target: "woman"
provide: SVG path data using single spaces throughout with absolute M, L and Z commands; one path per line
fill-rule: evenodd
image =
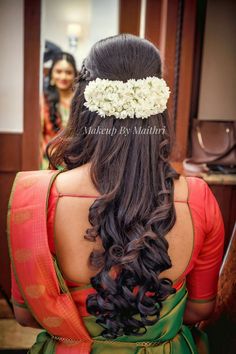
M 209 317 L 214 308 L 219 268 L 222 256 L 224 231 L 221 214 L 214 197 L 206 184 L 198 178 L 185 178 L 177 174 L 169 164 L 171 145 L 166 106 L 170 91 L 161 76 L 161 64 L 159 52 L 149 41 L 127 34 L 123 34 L 102 40 L 94 45 L 84 62 L 72 104 L 70 120 L 65 130 L 52 141 L 48 149 L 49 159 L 52 167 L 65 166 L 65 172 L 55 171 L 25 172 L 18 174 L 11 200 L 9 220 L 10 232 L 9 241 L 13 270 L 13 284 L 12 293 L 16 318 L 23 325 L 44 328 L 32 349 L 32 353 L 84 353 L 121 354 L 198 353 L 197 345 L 206 350 L 201 333 L 194 329 L 196 345 L 189 327 Z
M 44 93 L 41 104 L 42 137 L 42 168 L 48 168 L 48 161 L 46 157 L 46 146 L 51 139 L 57 135 L 60 129 L 65 127 L 69 118 L 70 106 L 73 95 L 72 86 L 77 73 L 76 64 L 74 58 L 70 53 L 61 52 L 56 54 L 51 67 L 49 71 L 45 86 L 44 87 Z

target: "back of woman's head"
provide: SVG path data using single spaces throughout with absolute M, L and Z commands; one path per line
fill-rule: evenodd
M 155 46 L 151 42 L 132 35 L 122 34 L 123 35 L 114 36 L 98 42 L 93 46 L 88 57 L 84 60 L 84 65 L 89 72 L 90 79 L 98 78 L 105 79 L 126 81 L 129 79 L 142 79 L 151 76 L 161 77 L 161 62 L 159 52 Z
M 102 117 L 96 112 L 91 112 L 85 105 L 84 91 L 89 82 L 99 78 L 126 82 L 130 79 L 144 79 L 148 77 L 161 77 L 161 63 L 158 50 L 150 42 L 131 35 L 123 34 L 103 40 L 94 45 L 89 55 L 85 60 L 81 71 L 72 104 L 71 116 L 67 128 L 49 147 L 49 158 L 53 167 L 62 164 L 71 169 L 89 162 L 91 163 L 91 179 L 102 196 L 95 200 L 89 211 L 89 218 L 92 228 L 87 230 L 85 237 L 88 241 L 94 241 L 98 235 L 102 240 L 104 252 L 91 252 L 90 264 L 98 269 L 97 275 L 90 280 L 97 292 L 87 298 L 87 311 L 96 316 L 99 324 L 104 327 L 103 336 L 111 338 L 124 334 L 140 334 L 146 331 L 146 326 L 155 323 L 159 318 L 162 301 L 174 291 L 170 280 L 159 278 L 161 272 L 171 267 L 171 263 L 168 253 L 168 243 L 165 236 L 175 223 L 175 212 L 173 202 L 173 179 L 178 177 L 168 163 L 171 147 L 167 111 L 153 115 L 145 119 L 133 118 L 118 119 L 113 116 Z

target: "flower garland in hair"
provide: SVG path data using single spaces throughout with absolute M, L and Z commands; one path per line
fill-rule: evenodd
M 118 81 L 113 81 L 106 79 L 102 79 L 98 78 L 87 85 L 84 92 L 84 96 L 86 101 L 84 104 L 91 112 L 97 112 L 100 117 L 115 116 L 116 118 L 123 119 L 128 117 L 133 118 L 135 117 L 144 119 L 162 112 L 167 108 L 167 101 L 171 92 L 164 79 L 160 79 L 156 77 L 146 77 L 148 78 L 135 80 L 136 79 L 131 79 L 126 82 Z

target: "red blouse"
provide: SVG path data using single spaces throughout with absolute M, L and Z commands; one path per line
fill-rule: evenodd
M 193 177 L 188 177 L 187 180 L 189 190 L 187 202 L 191 213 L 194 231 L 194 245 L 191 259 L 186 269 L 180 278 L 181 281 L 173 285 L 177 289 L 181 286 L 185 278 L 188 292 L 188 300 L 195 301 L 206 302 L 211 300 L 216 296 L 219 271 L 222 259 L 224 242 L 224 227 L 220 210 L 215 198 L 208 186 L 203 180 Z M 55 212 L 58 198 L 66 196 L 70 196 L 84 198 L 93 198 L 96 196 L 88 196 L 59 194 L 54 183 L 51 188 L 48 206 L 48 219 L 47 223 L 48 229 L 48 237 L 49 247 L 52 253 L 55 254 L 54 242 L 53 237 Z M 22 305 L 24 302 L 13 275 L 12 278 L 12 297 L 15 304 Z M 78 303 L 78 307 L 85 305 L 85 301 L 88 294 L 95 290 L 91 288 L 86 290 L 86 296 L 81 295 L 77 295 L 74 300 Z M 78 284 L 67 281 L 67 284 L 73 293 L 73 286 L 78 288 Z M 82 315 L 86 315 L 86 309 L 80 311 Z

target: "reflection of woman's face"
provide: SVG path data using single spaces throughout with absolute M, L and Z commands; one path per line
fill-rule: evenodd
M 53 82 L 54 85 L 60 90 L 67 90 L 71 88 L 72 86 L 73 81 L 75 77 L 75 73 L 73 67 L 70 63 L 63 59 L 63 60 L 58 61 L 54 66 L 52 72 L 51 78 Z

